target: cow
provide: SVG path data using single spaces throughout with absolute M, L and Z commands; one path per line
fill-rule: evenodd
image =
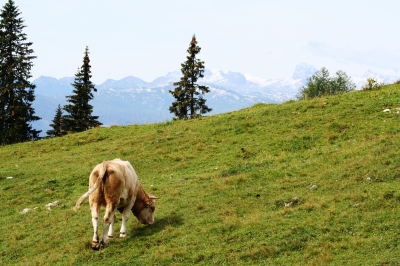
M 105 161 L 94 168 L 91 173 L 89 179 L 89 190 L 78 199 L 74 208 L 75 212 L 88 196 L 89 201 L 94 232 L 92 243 L 92 249 L 97 250 L 100 248 L 100 244 L 104 247 L 108 246 L 108 238 L 113 238 L 113 225 L 116 218 L 115 213 L 117 209 L 122 215 L 122 224 L 119 237 L 126 237 L 126 226 L 131 210 L 141 224 L 150 225 L 154 223 L 155 200 L 159 198 L 152 195 L 148 195 L 143 189 L 131 164 L 127 161 L 123 161 L 119 159 L 115 159 L 111 161 Z M 103 235 L 101 243 L 99 241 L 98 231 L 100 211 L 100 206 L 105 206 L 104 224 Z

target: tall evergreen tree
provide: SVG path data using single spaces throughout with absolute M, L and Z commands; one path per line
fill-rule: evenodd
M 206 100 L 202 96 L 210 91 L 208 87 L 197 83 L 198 79 L 204 77 L 204 62 L 196 58 L 196 54 L 200 53 L 201 48 L 198 45 L 194 34 L 187 51 L 188 55 L 186 61 L 181 64 L 181 71 L 183 76 L 181 77 L 179 82 L 174 82 L 175 89 L 169 91 L 176 100 L 170 107 L 169 111 L 175 115 L 177 119 L 185 119 L 183 120 L 195 118 L 213 110 L 205 105 Z
M 80 68 L 75 75 L 74 83 L 70 84 L 75 88 L 73 91 L 74 94 L 70 96 L 66 96 L 67 100 L 70 104 L 65 105 L 63 109 L 69 114 L 64 116 L 64 126 L 63 130 L 71 133 L 84 131 L 102 125 L 98 120 L 98 116 L 92 116 L 93 106 L 88 103 L 94 98 L 92 90 L 96 92 L 97 90 L 93 84 L 90 79 L 92 77 L 90 67 L 91 69 L 89 56 L 88 47 L 86 47 L 83 60 L 83 64 Z
M 21 14 L 13 1 L 9 0 L 3 7 L 0 14 L 0 144 L 2 145 L 38 139 L 40 131 L 32 129 L 31 122 L 41 119 L 36 115 L 31 103 L 35 100 L 34 92 L 35 85 L 27 81 L 32 77 L 30 72 L 33 65 L 32 60 L 37 57 L 32 55 L 33 51 L 30 47 L 33 42 L 27 42 L 27 37 L 23 30 L 25 28 L 24 21 L 20 16 Z
M 62 109 L 60 105 L 59 104 L 54 118 L 52 121 L 54 122 L 49 126 L 53 128 L 52 129 L 47 131 L 46 132 L 48 136 L 53 137 L 60 137 L 66 134 L 66 133 L 64 130 L 63 120 L 64 121 L 62 114 Z

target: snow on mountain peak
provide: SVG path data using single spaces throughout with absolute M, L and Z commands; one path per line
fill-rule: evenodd
M 301 80 L 305 81 L 306 80 L 314 74 L 318 70 L 313 66 L 308 64 L 303 62 L 303 63 L 298 64 L 295 68 L 295 70 L 292 76 L 293 79 L 296 80 Z
M 132 76 L 117 80 L 108 79 L 103 83 L 95 86 L 98 90 L 93 101 L 94 115 L 99 115 L 102 123 L 110 125 L 116 123 L 122 125 L 136 123 L 147 123 L 172 119 L 172 115 L 169 111 L 169 105 L 174 99 L 169 92 L 173 87 L 173 83 L 179 81 L 182 76 L 181 70 L 177 70 L 157 78 L 151 82 L 147 82 Z M 270 103 L 281 103 L 294 98 L 300 89 L 317 70 L 314 66 L 304 63 L 296 66 L 292 77 L 276 79 L 256 77 L 249 74 L 230 71 L 223 71 L 215 69 L 205 69 L 204 77 L 197 82 L 210 87 L 210 93 L 206 95 L 207 105 L 213 109 L 213 114 L 232 111 L 261 102 Z M 33 105 L 38 116 L 43 119 L 35 122 L 35 127 L 45 132 L 49 129 L 50 122 L 58 105 L 66 103 L 65 95 L 70 95 L 73 90 L 72 82 L 75 78 L 71 77 L 59 79 L 48 77 L 41 77 L 33 81 L 36 86 L 36 99 Z M 362 75 L 350 76 L 359 89 L 364 85 L 368 77 L 376 78 L 379 82 L 389 83 L 400 79 L 396 73 L 379 73 L 369 70 Z
M 246 73 L 243 74 L 247 81 L 248 81 L 261 86 L 266 86 L 268 85 L 268 81 L 266 79 L 258 77 L 251 76 L 250 74 Z

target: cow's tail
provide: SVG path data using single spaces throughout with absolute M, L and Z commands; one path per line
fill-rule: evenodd
M 98 178 L 96 182 L 91 189 L 80 197 L 76 203 L 74 210 L 77 211 L 77 210 L 87 197 L 89 197 L 98 187 L 102 181 L 105 175 L 107 167 L 107 163 L 104 161 L 102 164 L 102 166 L 98 174 Z

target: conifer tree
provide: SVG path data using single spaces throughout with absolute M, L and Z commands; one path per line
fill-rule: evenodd
M 30 72 L 33 65 L 32 60 L 37 57 L 32 55 L 33 51 L 31 48 L 32 42 L 27 42 L 27 35 L 22 31 L 26 27 L 19 11 L 13 0 L 8 0 L 1 11 L 0 16 L 0 145 L 10 144 L 30 140 L 35 140 L 39 138 L 40 131 L 32 129 L 31 121 L 32 122 L 40 119 L 35 113 L 32 103 L 35 99 L 34 93 L 35 85 L 29 82 L 31 76 Z
M 83 60 L 83 64 L 80 68 L 75 75 L 74 83 L 70 84 L 75 88 L 73 91 L 74 95 L 66 96 L 69 104 L 65 105 L 63 109 L 69 114 L 63 116 L 64 121 L 63 126 L 63 130 L 69 133 L 80 132 L 102 125 L 98 120 L 98 116 L 92 116 L 93 106 L 88 103 L 94 98 L 92 91 L 96 92 L 97 90 L 93 84 L 90 79 L 92 77 L 90 67 L 91 69 L 89 56 L 88 47 L 86 47 Z
M 64 128 L 63 123 L 62 109 L 60 105 L 59 104 L 54 118 L 52 121 L 54 122 L 49 126 L 53 128 L 52 129 L 47 131 L 46 132 L 48 136 L 53 137 L 60 137 L 66 134 L 66 133 L 63 128 Z
M 210 91 L 208 87 L 197 83 L 198 79 L 204 77 L 204 62 L 196 58 L 196 54 L 200 53 L 201 48 L 198 45 L 194 34 L 187 51 L 188 53 L 187 60 L 181 64 L 181 71 L 183 76 L 181 77 L 179 82 L 174 82 L 175 89 L 169 91 L 176 100 L 170 107 L 169 111 L 175 115 L 177 119 L 185 119 L 183 120 L 195 118 L 213 110 L 205 105 L 206 100 L 202 96 Z

